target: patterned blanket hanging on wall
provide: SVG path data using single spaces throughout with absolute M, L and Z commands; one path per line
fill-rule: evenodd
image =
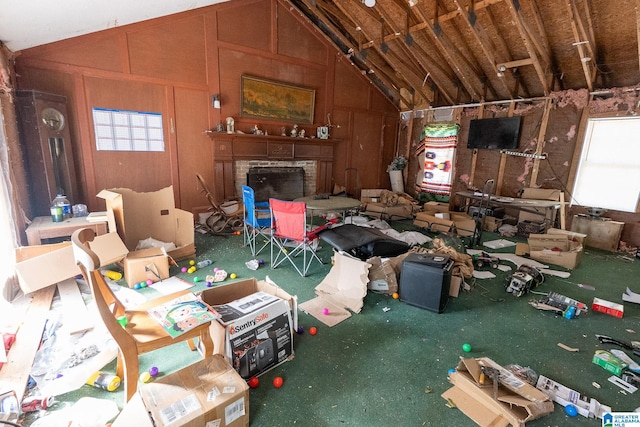
M 424 127 L 421 137 L 421 141 L 416 150 L 416 154 L 420 159 L 424 158 L 424 167 L 417 179 L 416 188 L 417 191 L 442 195 L 450 195 L 451 193 L 453 178 L 453 168 L 455 151 L 457 144 L 457 137 L 459 129 L 459 125 L 454 123 L 442 123 L 438 124 L 429 124 Z

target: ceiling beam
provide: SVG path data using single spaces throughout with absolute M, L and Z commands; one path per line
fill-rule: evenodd
M 577 48 L 586 82 L 588 88 L 590 92 L 593 90 L 596 73 L 595 62 L 596 58 L 592 56 L 594 52 L 590 46 L 593 42 L 585 31 L 581 18 L 576 8 L 573 0 L 565 0 L 566 7 L 572 32 L 575 40 L 574 44 Z
M 405 73 L 391 61 L 387 60 L 384 51 L 383 53 L 380 45 L 374 44 L 372 47 L 385 61 L 394 71 L 397 75 L 400 78 L 405 82 L 398 87 L 414 88 L 418 88 L 421 86 L 414 83 L 416 82 L 410 83 L 411 77 L 405 75 Z M 367 39 L 372 40 L 365 32 L 363 24 L 355 17 L 351 15 L 347 8 L 346 4 L 347 0 L 334 0 L 336 5 L 344 15 L 348 17 L 360 30 Z M 424 98 L 429 104 L 434 100 L 429 96 L 421 89 L 415 89 L 418 94 Z
M 305 0 L 301 0 L 306 7 L 315 14 L 315 17 L 323 23 L 332 33 L 332 35 L 339 39 L 341 43 L 345 45 L 349 50 L 345 55 L 353 63 L 357 66 L 356 61 L 353 57 L 357 52 L 356 47 L 351 40 L 352 36 L 345 37 L 341 29 L 337 28 L 333 23 L 331 18 L 327 16 L 324 5 L 319 7 L 316 1 Z M 403 102 L 407 103 L 409 101 L 403 97 L 396 83 L 391 79 L 376 65 L 371 61 L 360 57 L 356 60 L 369 69 L 362 71 L 367 73 L 373 71 L 386 89 Z M 335 40 L 323 33 L 323 34 L 332 44 L 336 45 Z M 335 9 L 329 13 L 334 14 L 337 10 Z M 337 46 L 340 51 L 342 51 L 342 46 Z M 325 2 L 325 5 L 330 4 Z
M 543 63 L 536 53 L 536 47 L 526 28 L 526 24 L 520 10 L 521 6 L 519 0 L 503 0 L 509 11 L 518 30 L 531 59 L 532 59 L 534 68 L 542 86 L 544 95 L 549 95 L 549 85 L 547 75 L 546 75 L 548 60 Z
M 466 74 L 462 69 L 458 61 L 449 53 L 457 50 L 442 33 L 437 33 L 431 20 L 426 17 L 418 7 L 414 7 L 412 10 L 421 22 L 425 24 L 425 29 L 432 38 L 440 53 L 451 66 L 456 76 L 460 81 L 472 100 L 478 100 L 481 98 L 473 85 L 469 80 Z
M 491 72 L 496 73 L 496 48 L 487 35 L 483 28 L 477 20 L 477 17 L 472 20 L 470 15 L 465 7 L 464 8 L 459 0 L 453 0 L 459 11 L 461 16 L 468 27 L 475 40 L 480 46 L 483 53 L 486 59 L 491 65 Z M 504 79 L 500 77 L 500 81 L 509 97 L 514 98 L 513 94 L 507 85 Z M 472 0 L 471 7 L 474 4 Z

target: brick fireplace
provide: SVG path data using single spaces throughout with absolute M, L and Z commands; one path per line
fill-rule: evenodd
M 295 196 L 300 197 L 311 195 L 316 192 L 316 161 L 309 160 L 301 161 L 283 161 L 261 160 L 238 160 L 234 162 L 235 171 L 234 176 L 235 185 L 237 194 L 242 194 L 241 185 L 248 185 L 248 173 L 252 171 L 259 170 L 264 174 L 265 170 L 274 169 L 274 179 L 295 179 L 294 177 L 298 175 L 295 170 L 303 169 L 303 174 L 301 186 L 303 193 Z M 293 193 L 289 192 L 286 194 L 269 194 L 269 196 L 283 199 L 294 198 Z M 259 194 L 265 194 L 252 182 L 252 186 L 256 192 L 256 199 L 260 202 Z M 287 197 L 288 193 L 293 196 Z M 286 173 L 287 169 L 291 173 Z
M 330 192 L 333 185 L 332 174 L 334 140 L 329 140 L 275 136 L 240 134 L 230 134 L 213 132 L 209 134 L 214 146 L 213 159 L 213 190 L 216 200 L 227 200 L 242 195 L 241 186 L 247 183 L 247 173 L 251 167 L 286 167 L 295 167 L 304 169 L 304 197 L 318 193 Z

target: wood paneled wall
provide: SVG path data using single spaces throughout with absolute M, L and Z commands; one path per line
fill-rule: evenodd
M 331 138 L 335 139 L 332 184 L 345 184 L 345 171 L 357 170 L 357 180 L 349 177 L 348 192 L 357 196 L 362 188 L 389 187 L 386 166 L 394 155 L 397 137 L 398 111 L 325 37 L 316 30 L 285 0 L 234 0 L 220 4 L 127 26 L 119 27 L 22 51 L 16 62 L 19 89 L 32 89 L 64 95 L 68 100 L 75 161 L 80 181 L 81 199 L 72 202 L 88 204 L 90 210 L 105 209 L 95 196 L 102 188 L 125 187 L 140 191 L 150 191 L 173 185 L 177 207 L 197 213 L 208 204 L 200 191 L 194 174 L 200 173 L 213 185 L 213 141 L 203 132 L 234 116 L 237 130 L 248 133 L 255 123 L 270 134 L 279 135 L 282 125 L 290 129 L 294 123 L 272 120 L 257 120 L 240 117 L 240 76 L 246 74 L 315 89 L 316 97 L 313 125 L 304 126 L 308 135 L 314 135 L 316 127 L 331 123 Z M 91 112 L 93 107 L 162 113 L 165 139 L 165 151 L 161 153 L 96 151 Z M 222 109 L 214 109 L 211 105 L 211 94 L 221 94 Z

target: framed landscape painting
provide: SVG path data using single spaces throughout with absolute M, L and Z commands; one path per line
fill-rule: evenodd
M 241 117 L 247 117 L 280 120 L 303 124 L 313 124 L 315 97 L 315 90 L 244 75 L 241 78 Z

